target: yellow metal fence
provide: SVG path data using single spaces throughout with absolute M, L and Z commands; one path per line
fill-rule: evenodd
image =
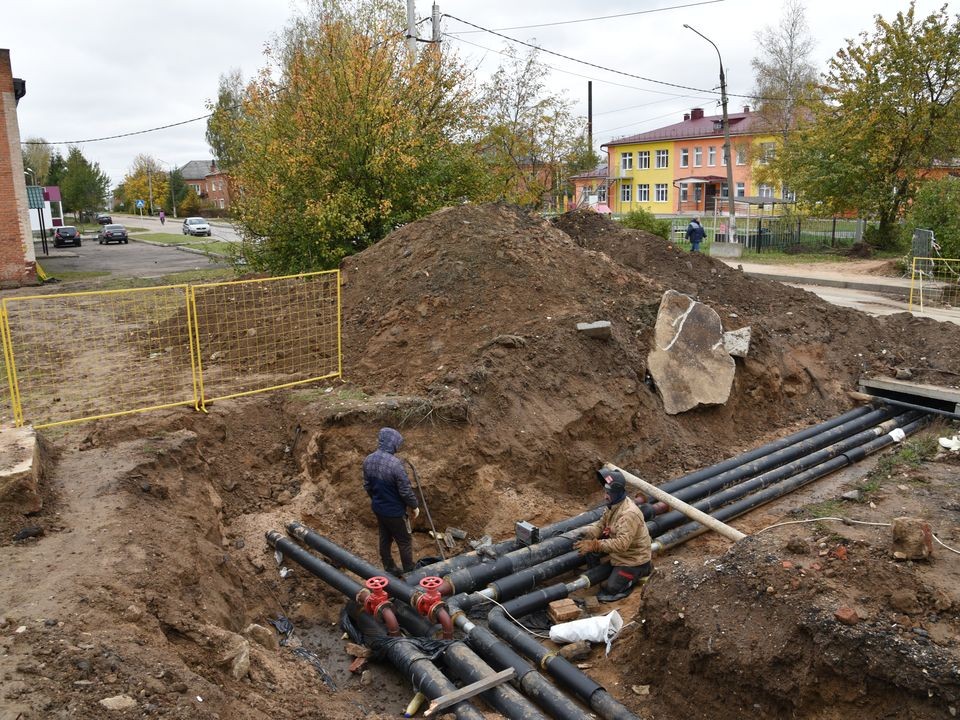
M 212 401 L 307 383 L 341 375 L 339 271 L 233 282 L 4 298 L 0 308 L 4 370 L 7 382 L 0 397 L 3 413 L 19 425 L 27 423 L 42 427 L 188 404 L 200 409 Z
M 942 308 L 960 308 L 960 259 L 917 257 L 913 259 L 911 277 L 910 310 L 921 312 L 927 307 Z

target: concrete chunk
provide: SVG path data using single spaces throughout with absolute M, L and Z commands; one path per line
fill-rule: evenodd
M 22 514 L 30 514 L 38 512 L 42 507 L 39 485 L 42 466 L 36 434 L 32 427 L 7 427 L 0 427 L 0 457 L 4 458 L 0 470 L 0 503 Z
M 723 336 L 724 348 L 731 356 L 745 358 L 749 351 L 751 339 L 751 327 L 747 326 L 737 330 L 725 332 Z
M 892 525 L 892 544 L 891 551 L 896 559 L 922 560 L 928 559 L 933 555 L 932 534 L 929 524 L 922 519 L 906 517 L 894 518 Z
M 577 323 L 576 327 L 577 331 L 591 337 L 601 339 L 609 339 L 611 336 L 611 323 L 608 321 L 598 321 L 589 323 Z

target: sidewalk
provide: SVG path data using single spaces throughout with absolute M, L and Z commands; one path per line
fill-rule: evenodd
M 819 267 L 812 267 L 800 265 L 774 265 L 741 262 L 735 258 L 718 258 L 732 268 L 740 268 L 745 273 L 753 277 L 774 280 L 789 284 L 810 285 L 849 289 L 891 295 L 902 300 L 909 300 L 911 284 L 910 278 L 897 278 L 857 273 L 826 270 Z

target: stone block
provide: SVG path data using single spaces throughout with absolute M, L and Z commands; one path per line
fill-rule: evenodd
M 893 519 L 892 528 L 892 535 L 891 552 L 896 559 L 919 560 L 929 559 L 933 554 L 932 534 L 929 524 L 922 519 L 906 517 L 902 517 Z
M 18 513 L 28 515 L 40 511 L 43 505 L 39 487 L 42 471 L 40 449 L 35 432 L 32 427 L 6 427 L 0 427 L 0 457 L 4 458 L 3 466 L 0 470 L 0 504 L 8 507 Z
M 720 242 L 713 241 L 709 246 L 709 255 L 713 257 L 732 258 L 737 258 L 742 257 L 743 247 L 740 243 Z
M 548 606 L 548 615 L 554 623 L 562 623 L 577 619 L 581 616 L 581 611 L 574 601 L 568 598 L 551 602 Z
M 612 330 L 610 321 L 597 321 L 589 323 L 577 323 L 576 328 L 577 331 L 584 334 L 589 337 L 601 339 L 610 339 Z
M 731 356 L 745 358 L 748 354 L 750 346 L 752 332 L 751 327 L 747 326 L 737 330 L 725 332 L 723 336 L 724 348 Z

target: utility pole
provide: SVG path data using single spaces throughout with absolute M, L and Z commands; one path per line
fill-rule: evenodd
M 592 81 L 588 81 L 588 107 L 587 128 L 586 126 L 589 152 L 593 154 L 593 125 L 592 121 L 593 113 L 592 85 Z
M 728 100 L 726 92 L 725 74 L 719 49 L 714 42 L 689 25 L 684 23 L 683 27 L 687 28 L 706 40 L 713 46 L 717 53 L 720 66 L 720 79 L 722 114 L 722 121 L 724 136 L 723 152 L 726 166 L 728 197 L 728 212 L 729 216 L 728 225 L 727 242 L 736 242 L 735 195 L 735 188 L 733 182 L 733 172 L 730 133 L 728 115 Z
M 415 12 L 415 0 L 407 0 L 407 45 L 411 56 L 411 60 L 415 59 L 417 42 Z
M 152 181 L 151 168 L 147 166 L 148 187 L 149 195 L 149 213 L 152 218 L 154 209 L 153 202 Z
M 432 41 L 439 44 L 441 40 L 440 15 L 439 7 L 435 2 L 432 6 L 431 20 L 432 18 Z

